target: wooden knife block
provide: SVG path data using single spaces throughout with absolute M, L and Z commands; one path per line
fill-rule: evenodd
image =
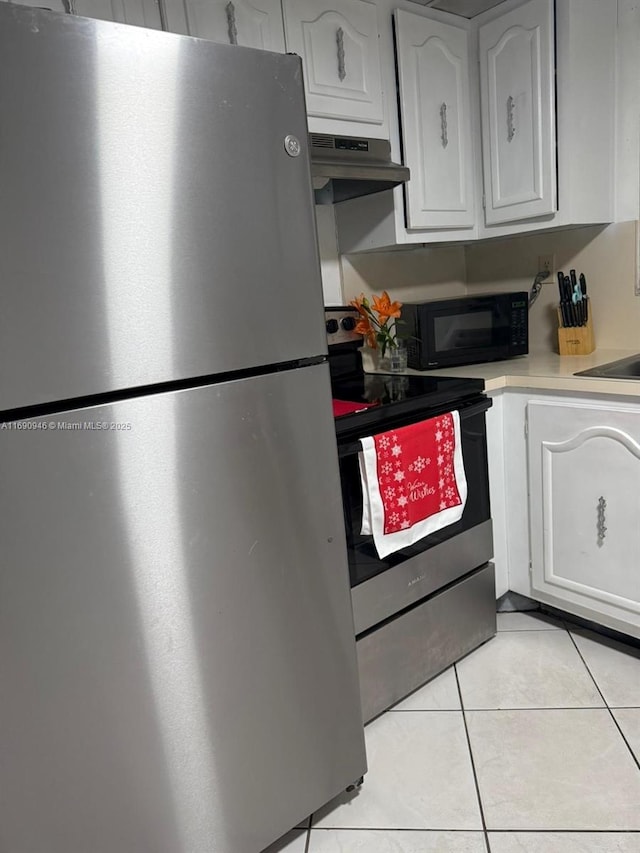
M 558 332 L 559 355 L 584 355 L 592 353 L 595 348 L 595 342 L 593 329 L 591 303 L 587 296 L 588 318 L 586 325 L 581 327 L 570 327 L 566 328 L 562 327 L 562 317 L 559 307 L 557 312 L 559 325 Z

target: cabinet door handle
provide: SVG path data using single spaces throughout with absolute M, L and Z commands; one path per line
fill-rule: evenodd
M 597 523 L 598 545 L 602 545 L 605 538 L 606 531 L 605 520 L 606 501 L 602 495 L 598 500 L 597 515 Z
M 227 19 L 229 42 L 232 45 L 238 45 L 238 33 L 237 29 L 235 7 L 233 2 L 228 2 L 225 9 Z
M 341 82 L 346 78 L 344 38 L 344 31 L 340 26 L 336 32 L 337 55 L 338 71 L 338 75 Z
M 507 99 L 506 113 L 507 119 L 507 138 L 508 142 L 512 141 L 516 132 L 514 121 L 514 116 L 515 102 L 512 96 L 510 94 Z
M 448 144 L 448 135 L 447 112 L 447 106 L 446 102 L 443 102 L 440 107 L 441 133 L 441 143 L 443 148 L 446 148 Z

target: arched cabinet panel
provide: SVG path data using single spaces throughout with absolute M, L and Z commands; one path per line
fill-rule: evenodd
M 468 56 L 468 34 L 466 28 L 443 23 L 401 10 L 395 11 L 398 71 L 400 90 L 400 104 L 405 160 L 411 171 L 411 179 L 407 186 L 407 228 L 447 227 L 472 228 L 475 221 L 473 181 L 473 156 L 470 115 Z
M 164 6 L 168 29 L 173 32 L 189 35 L 225 44 L 232 44 L 277 52 L 285 52 L 282 16 L 279 0 L 161 0 Z
M 153 29 L 161 29 L 161 19 L 158 0 L 15 0 L 16 4 L 68 14 L 121 23 Z
M 554 213 L 557 209 L 556 166 L 555 100 L 553 70 L 554 39 L 553 0 L 532 0 L 522 6 L 480 27 L 479 35 L 486 224 L 506 222 Z
M 587 615 L 582 610 L 590 611 L 595 619 L 600 611 L 640 627 L 640 408 L 532 401 L 528 405 L 528 423 L 531 541 L 531 590 L 542 600 L 558 606 L 579 605 L 578 614 Z
M 287 49 L 301 55 L 304 67 L 307 110 L 309 115 L 377 124 L 383 124 L 382 84 L 378 40 L 377 13 L 375 3 L 363 0 L 282 0 Z

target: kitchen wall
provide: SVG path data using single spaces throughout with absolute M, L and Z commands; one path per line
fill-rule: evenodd
M 499 240 L 489 240 L 467 246 L 424 248 L 411 251 L 376 252 L 348 255 L 341 257 L 344 301 L 348 301 L 363 292 L 367 295 L 387 290 L 394 300 L 411 301 L 468 293 L 511 290 L 529 291 L 538 267 L 538 255 L 554 254 L 556 268 L 568 273 L 572 267 L 587 277 L 597 348 L 640 348 L 640 297 L 634 294 L 637 272 L 638 222 L 633 222 L 554 231 Z M 555 278 L 542 286 L 542 291 L 530 312 L 530 350 L 557 350 L 557 286 Z
M 316 205 L 315 212 L 324 300 L 325 305 L 343 305 L 342 286 L 342 277 L 341 264 L 338 250 L 334 209 L 332 205 Z
M 347 302 L 362 292 L 366 295 L 387 290 L 393 300 L 412 301 L 466 293 L 466 263 L 464 246 L 423 248 L 408 251 L 404 250 L 342 255 L 343 292 Z
M 640 348 L 640 297 L 635 295 L 637 244 L 637 222 L 623 222 L 609 225 L 558 231 L 479 243 L 466 248 L 467 291 L 471 293 L 492 290 L 529 290 L 537 267 L 538 255 L 554 253 L 556 268 L 568 273 L 571 268 L 584 273 L 587 279 L 597 348 Z M 530 350 L 557 350 L 557 315 L 558 288 L 555 280 L 542 285 L 542 291 L 530 312 Z

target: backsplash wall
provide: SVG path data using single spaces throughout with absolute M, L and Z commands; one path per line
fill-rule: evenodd
M 597 347 L 610 349 L 621 348 L 640 348 L 640 297 L 634 296 L 634 284 L 636 279 L 637 223 L 633 221 L 492 240 L 471 245 L 355 254 L 341 256 L 343 297 L 346 302 L 363 292 L 367 295 L 387 290 L 393 299 L 416 301 L 468 293 L 514 290 L 529 291 L 537 269 L 539 255 L 555 254 L 555 269 L 568 273 L 572 267 L 587 277 Z M 557 351 L 557 314 L 558 290 L 555 276 L 546 284 L 530 312 L 530 350 Z
M 492 290 L 529 290 L 536 273 L 539 255 L 555 254 L 555 270 L 563 270 L 567 276 L 571 268 L 586 275 L 591 302 L 596 348 L 640 348 L 640 297 L 634 295 L 637 247 L 636 240 L 637 223 L 634 221 L 530 235 L 469 245 L 466 249 L 467 292 L 471 293 Z M 541 293 L 530 312 L 530 350 L 557 350 L 557 319 L 556 310 L 558 299 L 557 278 L 543 285 Z
M 423 248 L 413 250 L 381 251 L 341 256 L 344 298 L 347 302 L 362 293 L 369 296 L 373 293 L 379 294 L 386 289 L 393 300 L 416 301 L 466 293 L 466 269 L 465 250 L 463 246 Z

